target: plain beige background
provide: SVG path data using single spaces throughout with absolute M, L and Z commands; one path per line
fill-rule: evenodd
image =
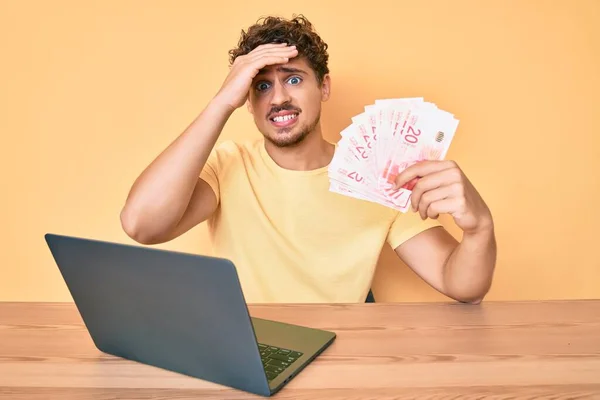
M 67 301 L 71 299 L 42 237 L 52 232 L 133 244 L 120 228 L 119 213 L 131 184 L 144 167 L 192 121 L 219 88 L 228 71 L 227 51 L 236 45 L 240 31 L 264 15 L 306 14 L 329 45 L 333 90 L 331 100 L 324 104 L 323 125 L 327 138 L 335 142 L 352 117 L 377 98 L 422 96 L 454 114 L 462 121 L 447 157 L 456 160 L 487 201 L 495 217 L 499 249 L 498 267 L 488 300 L 595 298 L 600 297 L 600 263 L 597 248 L 600 195 L 600 123 L 598 94 L 600 90 L 600 2 L 595 0 L 559 1 L 368 1 L 350 7 L 347 1 L 306 0 L 300 3 L 240 0 L 224 2 L 178 1 L 34 1 L 0 0 L 0 101 L 1 163 L 0 300 Z M 445 300 L 398 261 L 391 249 L 384 250 L 373 287 L 378 301 L 418 301 Z M 176 240 L 156 247 L 207 254 L 210 247 L 204 223 Z M 245 139 L 259 136 L 245 107 L 234 114 L 220 139 Z M 460 234 L 449 218 L 442 221 L 459 238 Z

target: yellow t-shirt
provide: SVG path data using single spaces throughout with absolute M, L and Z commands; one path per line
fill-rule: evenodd
M 418 214 L 411 212 L 405 214 L 379 204 L 330 192 L 327 167 L 306 171 L 295 171 L 282 168 L 268 155 L 262 139 L 241 143 L 226 140 L 214 148 L 200 176 L 212 187 L 219 204 L 217 210 L 207 222 L 215 256 L 229 258 L 236 266 L 246 301 L 250 303 L 343 303 L 364 302 L 369 290 L 380 253 L 386 242 L 394 248 L 421 231 L 440 224 L 435 220 L 421 220 Z

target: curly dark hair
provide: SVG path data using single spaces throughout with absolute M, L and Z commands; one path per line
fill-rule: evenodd
M 324 76 L 329 73 L 328 64 L 328 55 L 327 51 L 328 45 L 322 40 L 306 17 L 300 14 L 295 16 L 290 20 L 278 17 L 270 16 L 260 18 L 257 23 L 249 27 L 247 32 L 242 30 L 240 39 L 237 48 L 229 50 L 229 57 L 230 65 L 234 63 L 235 59 L 240 56 L 247 54 L 259 45 L 273 43 L 286 43 L 289 45 L 295 45 L 298 51 L 298 57 L 305 57 L 315 73 L 319 85 L 322 84 Z

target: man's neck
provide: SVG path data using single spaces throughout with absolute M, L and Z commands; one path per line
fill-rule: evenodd
M 270 157 L 282 168 L 292 170 L 312 170 L 321 168 L 327 166 L 331 161 L 334 154 L 335 146 L 324 140 L 320 132 L 316 131 L 310 134 L 300 143 L 295 146 L 282 148 L 277 146 L 265 139 L 265 148 Z

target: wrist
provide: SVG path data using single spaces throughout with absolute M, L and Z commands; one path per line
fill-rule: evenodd
M 468 230 L 464 230 L 464 236 L 483 237 L 487 237 L 494 236 L 494 224 L 491 216 L 482 218 L 475 228 Z
M 210 107 L 228 115 L 230 115 L 237 109 L 227 101 L 220 96 L 220 94 L 218 94 L 212 98 L 209 103 L 209 107 Z

